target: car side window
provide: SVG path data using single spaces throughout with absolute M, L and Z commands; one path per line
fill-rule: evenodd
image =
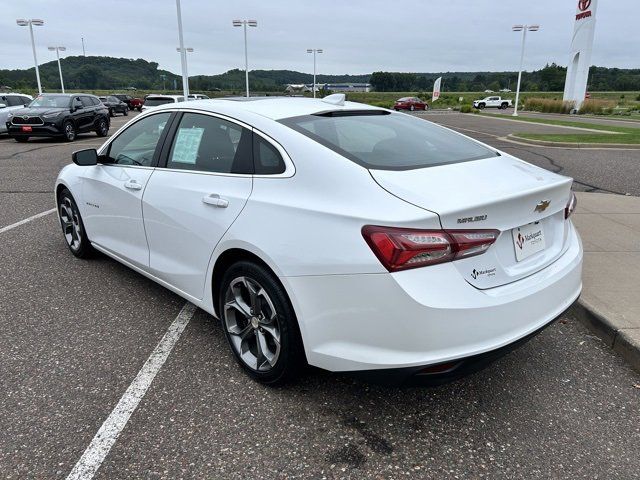
M 184 113 L 176 132 L 168 157 L 167 168 L 220 173 L 252 173 L 251 136 L 250 131 L 234 123 L 213 116 L 190 113 Z
M 81 101 L 80 102 L 80 97 L 74 97 L 72 104 L 72 106 L 75 110 L 78 107 L 82 107 L 83 105 Z
M 163 131 L 172 113 L 164 112 L 147 117 L 136 122 L 130 126 L 116 137 L 110 145 L 106 154 L 110 163 L 122 165 L 127 165 L 150 166 L 159 140 Z
M 4 103 L 7 106 L 16 106 L 23 105 L 23 103 L 19 96 L 6 96 L 5 98 L 1 99 L 0 98 L 0 103 Z
M 101 104 L 101 100 L 100 102 L 99 98 L 94 97 L 90 97 L 92 101 L 93 105 L 97 106 Z
M 90 97 L 84 96 L 82 96 L 80 97 L 82 105 L 85 107 L 93 107 L 94 104 L 93 103 Z
M 278 150 L 273 145 L 257 134 L 253 134 L 254 141 L 253 150 L 255 169 L 255 174 L 262 174 L 266 175 L 271 174 L 279 174 L 284 172 L 286 168 L 284 161 Z

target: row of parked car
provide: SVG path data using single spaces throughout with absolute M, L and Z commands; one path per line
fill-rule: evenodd
M 110 126 L 110 117 L 120 114 L 127 116 L 130 110 L 141 111 L 154 106 L 184 101 L 184 97 L 179 95 L 169 95 L 149 94 L 142 99 L 123 94 L 116 94 L 99 97 L 89 94 L 42 94 L 34 98 L 28 95 L 17 93 L 0 94 L 0 133 L 7 133 L 18 142 L 25 142 L 32 137 L 61 137 L 67 141 L 74 141 L 78 134 L 93 131 L 99 136 L 107 136 Z M 202 94 L 188 95 L 189 100 L 206 99 L 210 97 Z

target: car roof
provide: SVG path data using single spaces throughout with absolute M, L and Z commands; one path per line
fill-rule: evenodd
M 274 120 L 292 117 L 339 111 L 376 110 L 386 110 L 381 108 L 359 103 L 346 101 L 342 104 L 337 104 L 326 102 L 321 99 L 317 99 L 302 97 L 226 97 L 226 98 L 195 100 L 180 104 L 179 109 L 199 109 L 207 111 L 223 113 L 230 112 L 256 114 Z M 176 109 L 175 105 L 155 107 L 154 110 L 161 108 Z

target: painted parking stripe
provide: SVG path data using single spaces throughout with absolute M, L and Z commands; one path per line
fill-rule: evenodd
M 197 307 L 190 303 L 186 303 L 168 329 L 118 403 L 100 428 L 83 454 L 67 477 L 67 480 L 87 480 L 92 478 L 100 467 L 133 413 L 146 393 L 154 378 L 165 362 L 195 312 Z
M 31 221 L 45 216 L 50 214 L 56 212 L 56 208 L 46 211 L 42 212 L 27 218 L 13 224 L 0 228 L 0 234 L 6 232 Z

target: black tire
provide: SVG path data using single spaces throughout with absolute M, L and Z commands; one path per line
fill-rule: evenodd
M 502 103 L 501 105 L 501 109 L 506 109 L 508 108 L 508 104 L 506 103 Z
M 415 110 L 415 106 L 413 105 L 411 105 L 409 109 L 411 110 L 409 111 L 413 111 Z
M 297 377 L 306 364 L 302 342 L 296 317 L 285 290 L 275 276 L 264 266 L 248 261 L 239 261 L 229 267 L 222 277 L 220 293 L 218 300 L 218 311 L 227 340 L 237 362 L 252 379 L 264 384 L 274 386 L 286 383 Z M 241 291 L 243 283 L 239 279 L 252 284 L 255 292 L 262 292 L 262 296 L 256 294 L 255 309 L 251 308 L 250 319 L 238 309 L 229 306 Z M 274 336 L 270 330 L 279 332 L 280 345 L 273 364 L 264 354 L 262 365 L 259 359 L 263 348 L 257 349 L 260 335 L 270 354 L 274 353 L 268 349 L 278 345 L 273 342 Z M 244 354 L 251 362 L 255 356 L 256 367 L 249 365 L 248 361 L 242 358 L 238 349 L 245 345 Z M 247 298 L 243 305 L 248 308 L 251 303 L 250 297 L 243 293 L 241 298 Z M 232 334 L 229 329 L 242 333 Z M 232 284 L 240 287 L 231 289 Z M 234 342 L 240 342 L 237 347 Z
M 26 143 L 29 139 L 29 137 L 25 136 L 22 136 L 18 137 L 14 137 L 15 141 L 19 143 Z
M 140 106 L 137 108 L 140 113 L 142 110 L 142 106 Z
M 110 117 L 114 117 L 115 115 L 114 109 L 112 108 L 110 108 L 109 111 L 109 115 Z
M 63 130 L 64 140 L 68 142 L 73 142 L 76 138 L 77 134 L 75 126 L 72 121 L 68 120 L 64 122 L 63 126 Z
M 126 116 L 128 116 L 128 108 L 125 108 L 123 111 L 123 115 Z
M 428 109 L 430 108 L 428 104 L 425 104 L 424 109 L 424 111 L 430 110 Z
M 92 246 L 87 236 L 79 210 L 75 201 L 69 190 L 64 188 L 58 197 L 57 207 L 59 219 L 66 242 L 69 249 L 74 256 L 85 259 L 93 256 L 96 252 Z
M 109 122 L 104 118 L 100 118 L 97 125 L 96 129 L 96 133 L 98 137 L 104 137 L 108 135 L 109 127 Z
M 483 103 L 482 103 L 478 105 L 478 109 L 483 109 L 485 108 L 485 104 Z

